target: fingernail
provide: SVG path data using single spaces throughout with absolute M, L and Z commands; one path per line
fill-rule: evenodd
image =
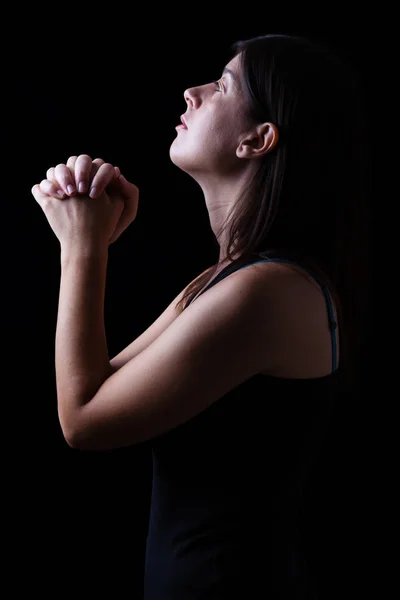
M 96 192 L 97 192 L 96 187 L 92 187 L 90 190 L 89 196 L 93 198 L 94 196 L 95 198 Z
M 73 185 L 69 184 L 67 187 L 67 190 L 68 194 L 71 194 L 75 192 L 75 187 Z
M 64 193 L 60 188 L 58 191 L 57 189 L 57 194 L 61 197 L 65 196 L 64 195 Z
M 87 188 L 86 189 L 86 184 L 84 182 L 80 182 L 78 188 L 78 189 L 80 193 L 84 193 L 85 192 Z

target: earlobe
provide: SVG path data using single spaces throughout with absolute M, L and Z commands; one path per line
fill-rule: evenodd
M 279 131 L 276 125 L 269 122 L 258 125 L 255 131 L 254 131 L 241 141 L 237 149 L 236 153 L 239 158 L 260 158 L 275 148 L 279 140 Z

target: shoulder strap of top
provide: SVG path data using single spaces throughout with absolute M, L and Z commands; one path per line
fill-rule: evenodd
M 327 287 L 320 279 L 315 272 L 292 260 L 280 258 L 270 258 L 255 261 L 239 267 L 238 267 L 237 271 L 252 264 L 256 264 L 260 262 L 276 262 L 294 264 L 306 271 L 314 278 L 321 288 L 326 301 L 331 334 L 332 352 L 332 371 L 337 370 L 337 344 L 336 335 L 337 323 L 335 319 L 332 300 Z
M 331 334 L 332 356 L 332 373 L 337 369 L 337 338 L 336 334 L 337 324 L 334 314 L 333 305 L 330 294 L 326 285 L 322 282 L 317 274 L 299 263 L 295 261 L 283 258 L 264 258 L 264 259 L 252 261 L 240 266 L 230 264 L 226 266 L 210 284 L 205 287 L 199 295 L 203 293 L 228 275 L 236 271 L 246 267 L 252 264 L 256 264 L 262 262 L 276 262 L 294 264 L 298 266 L 310 274 L 320 286 L 326 301 Z

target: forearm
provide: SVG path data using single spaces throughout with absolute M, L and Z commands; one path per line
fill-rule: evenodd
M 59 418 L 64 432 L 73 428 L 74 416 L 82 405 L 90 401 L 101 385 L 111 374 L 104 322 L 104 308 L 108 252 L 84 255 L 77 252 L 66 252 L 61 254 L 61 278 L 56 333 L 55 355 L 56 379 Z

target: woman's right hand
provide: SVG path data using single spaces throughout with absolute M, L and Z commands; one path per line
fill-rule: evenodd
M 99 158 L 92 160 L 89 155 L 82 154 L 78 156 L 71 156 L 65 164 L 59 164 L 55 167 L 50 168 L 46 173 L 46 178 L 39 184 L 42 192 L 48 195 L 63 200 L 73 195 L 82 194 L 88 195 L 94 199 L 98 197 L 105 191 L 110 197 L 121 198 L 124 202 L 124 209 L 110 242 L 114 242 L 136 217 L 138 208 L 139 189 L 135 185 L 127 181 L 121 173 L 119 168 L 112 165 Z

